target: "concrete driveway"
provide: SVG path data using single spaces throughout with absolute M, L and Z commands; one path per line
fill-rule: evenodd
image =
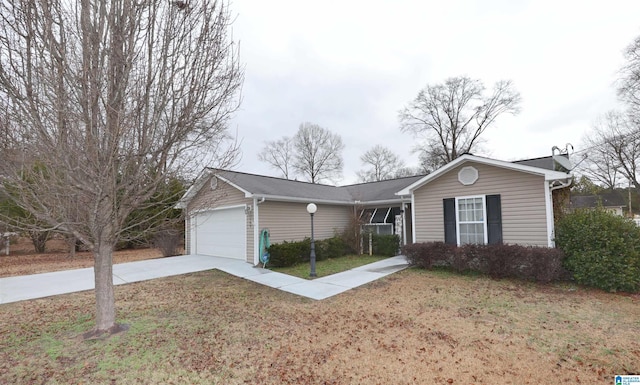
M 164 277 L 215 269 L 270 287 L 317 300 L 321 300 L 373 281 L 406 268 L 408 266 L 405 256 L 397 256 L 329 276 L 308 280 L 252 266 L 244 261 L 226 258 L 196 255 L 188 255 L 117 264 L 113 266 L 113 285 L 119 285 Z M 86 268 L 23 276 L 0 278 L 0 304 L 8 303 L 94 289 L 94 275 L 93 268 Z

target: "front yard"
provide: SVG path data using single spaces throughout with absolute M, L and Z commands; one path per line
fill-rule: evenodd
M 329 258 L 321 261 L 317 261 L 316 266 L 316 274 L 318 278 L 349 270 L 358 267 L 383 260 L 389 257 L 370 255 L 349 255 L 336 258 Z M 268 268 L 274 271 L 306 279 L 310 279 L 310 263 L 306 263 L 288 267 L 277 267 L 271 268 L 267 265 Z
M 83 341 L 79 336 L 93 325 L 93 292 L 85 292 L 0 306 L 0 383 L 59 384 L 97 383 L 116 384 L 154 383 L 177 384 L 555 384 L 560 383 L 613 384 L 613 374 L 640 373 L 640 348 L 637 342 L 640 329 L 640 297 L 608 293 L 566 285 L 540 285 L 478 277 L 462 277 L 443 272 L 409 269 L 324 301 L 312 301 L 215 271 L 173 277 L 116 287 L 119 321 L 131 325 L 128 331 L 104 341 Z

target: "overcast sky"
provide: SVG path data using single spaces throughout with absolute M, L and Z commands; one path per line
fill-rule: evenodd
M 415 142 L 412 136 L 399 130 L 398 112 L 428 84 L 442 83 L 446 78 L 464 75 L 483 81 L 488 89 L 499 79 L 511 79 L 522 97 L 522 112 L 516 116 L 502 116 L 485 133 L 485 151 L 477 154 L 504 160 L 512 160 L 551 155 L 551 146 L 572 143 L 579 152 L 583 133 L 591 127 L 598 116 L 617 106 L 614 84 L 619 69 L 624 62 L 622 51 L 640 32 L 640 0 L 581 1 L 553 0 L 414 1 L 410 0 L 382 1 L 234 0 L 230 8 L 237 17 L 233 27 L 233 38 L 240 41 L 241 60 L 246 65 L 242 105 L 230 127 L 242 142 L 242 160 L 236 169 L 246 172 L 277 176 L 278 172 L 256 158 L 266 141 L 294 135 L 302 121 L 312 122 L 341 135 L 344 143 L 344 176 L 339 185 L 356 182 L 356 171 L 363 167 L 358 157 L 377 144 L 385 145 L 402 157 L 409 166 L 417 166 L 417 157 L 410 151 Z

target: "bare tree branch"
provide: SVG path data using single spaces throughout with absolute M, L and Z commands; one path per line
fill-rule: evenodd
M 281 139 L 276 141 L 270 141 L 266 143 L 264 148 L 258 155 L 258 159 L 269 164 L 270 166 L 279 170 L 284 178 L 289 179 L 294 176 L 291 171 L 294 155 L 294 151 L 292 139 L 286 136 Z
M 636 124 L 640 124 L 640 39 L 640 35 L 625 49 L 624 53 L 627 63 L 621 68 L 621 78 L 618 84 L 618 94 L 624 103 L 625 102 L 630 110 L 631 115 L 634 117 Z
M 293 139 L 293 143 L 295 151 L 293 167 L 296 171 L 312 183 L 319 183 L 326 179 L 335 182 L 335 180 L 341 178 L 343 166 L 342 153 L 344 146 L 340 136 L 318 125 L 310 123 L 302 123 Z
M 596 124 L 590 134 L 585 136 L 583 146 L 588 149 L 587 158 L 581 169 L 584 174 L 610 189 L 617 187 L 621 182 L 620 178 L 625 178 L 633 183 L 636 187 L 640 187 L 638 183 L 638 168 L 640 164 L 640 131 L 628 115 L 614 111 L 610 111 Z
M 386 180 L 404 176 L 406 176 L 407 170 L 403 162 L 399 157 L 386 147 L 380 145 L 376 145 L 362 155 L 360 159 L 364 165 L 369 166 L 368 168 L 357 172 L 357 174 L 361 182 L 366 182 Z
M 500 81 L 495 84 L 493 91 L 490 95 L 485 95 L 485 88 L 480 80 L 476 80 L 465 77 L 448 78 L 443 84 L 427 85 L 407 107 L 400 111 L 399 116 L 402 131 L 413 133 L 416 137 L 421 136 L 426 140 L 426 146 L 431 147 L 423 152 L 432 157 L 436 157 L 439 165 L 445 164 L 466 153 L 473 151 L 486 129 L 493 124 L 497 117 L 505 113 L 518 114 L 521 99 L 519 93 L 515 91 L 510 81 Z

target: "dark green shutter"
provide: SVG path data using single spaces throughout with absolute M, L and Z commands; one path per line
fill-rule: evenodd
M 456 222 L 455 198 L 449 198 L 447 199 L 443 199 L 444 221 L 444 225 L 445 243 L 450 244 L 457 245 Z
M 488 242 L 490 244 L 498 244 L 502 243 L 502 234 L 501 211 L 501 200 L 500 195 L 486 195 L 486 202 Z

